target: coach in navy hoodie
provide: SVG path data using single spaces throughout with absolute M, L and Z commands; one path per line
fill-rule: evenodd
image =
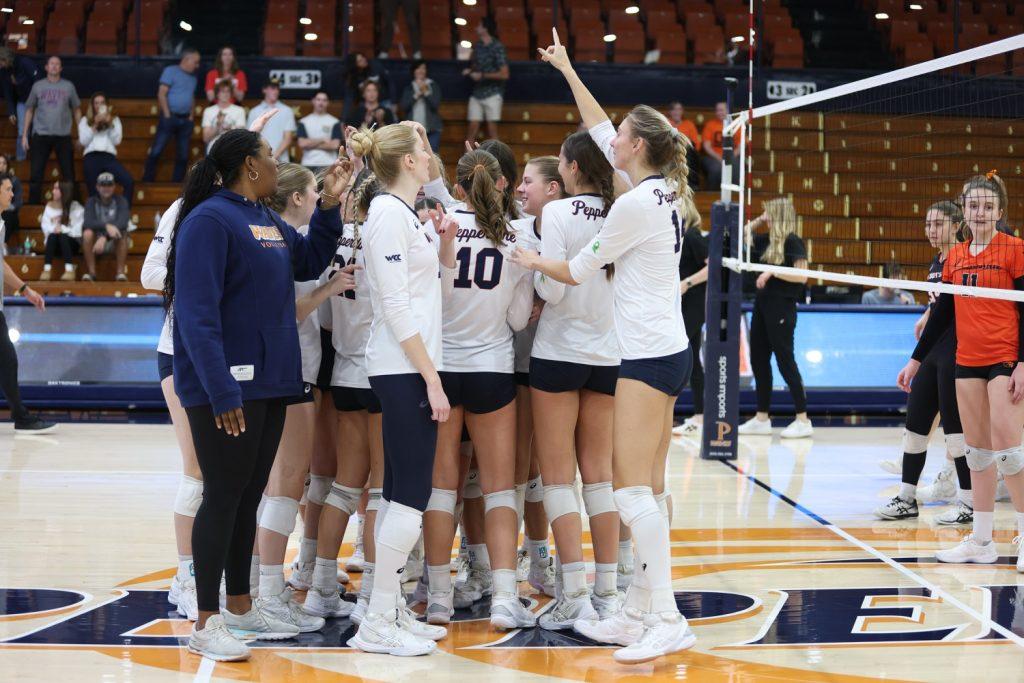
M 332 258 L 343 228 L 337 199 L 346 186 L 352 167 L 340 159 L 327 173 L 319 206 L 311 218 L 308 237 L 304 237 L 259 201 L 277 191 L 277 173 L 270 147 L 257 133 L 237 129 L 224 134 L 186 177 L 181 211 L 169 251 L 165 297 L 173 309 L 174 365 L 175 389 L 185 409 L 204 483 L 203 499 L 193 525 L 193 560 L 199 617 L 189 648 L 208 656 L 244 658 L 248 652 L 225 628 L 279 638 L 297 634 L 297 628 L 287 622 L 288 610 L 272 603 L 278 596 L 250 600 L 250 556 L 256 529 L 256 510 L 267 481 L 283 429 L 287 399 L 301 394 L 301 363 L 296 321 L 294 282 L 318 278 Z M 218 615 L 220 575 L 226 575 L 227 607 Z

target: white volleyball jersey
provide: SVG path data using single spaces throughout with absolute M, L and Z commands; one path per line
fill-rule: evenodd
M 167 258 L 174 224 L 183 201 L 179 198 L 173 202 L 162 216 L 144 261 L 141 274 L 142 284 L 148 289 L 162 291 L 167 270 Z M 158 352 L 173 356 L 173 336 L 171 328 L 173 312 L 165 316 L 157 348 Z
M 462 372 L 489 372 L 510 373 L 514 372 L 513 330 L 525 328 L 532 308 L 533 290 L 529 271 L 513 263 L 510 257 L 518 243 L 518 236 L 513 231 L 502 245 L 495 245 L 477 226 L 475 213 L 466 210 L 457 210 L 452 215 L 459 225 L 455 241 L 456 265 L 454 269 L 443 268 L 444 313 L 442 333 L 445 371 Z
M 614 320 L 622 358 L 632 360 L 667 356 L 684 350 L 688 345 L 682 315 L 678 266 L 682 235 L 680 220 L 675 205 L 676 196 L 661 175 L 654 175 L 643 180 L 614 203 L 601 230 L 569 263 L 571 277 L 578 282 L 603 278 L 603 265 L 615 262 L 614 291 Z M 546 237 L 548 229 L 546 219 L 542 224 L 542 232 Z
M 355 272 L 356 289 L 330 297 L 330 305 L 332 320 L 332 339 L 335 352 L 335 358 L 331 386 L 359 388 L 370 388 L 366 368 L 365 354 L 373 318 L 373 313 L 368 290 L 364 255 L 361 240 L 356 238 L 354 224 L 346 224 L 343 228 L 343 234 L 330 269 L 332 275 L 347 265 L 355 264 L 365 268 Z
M 320 323 L 317 309 L 314 309 L 304 320 L 297 322 L 303 381 L 315 385 L 321 363 L 322 351 L 320 336 Z M 317 280 L 311 280 L 302 282 L 295 281 L 295 294 L 296 300 L 313 292 L 319 284 Z M 309 226 L 305 225 L 297 228 L 297 232 L 304 236 L 308 234 Z
M 401 342 L 419 334 L 436 369 L 442 370 L 441 331 L 441 311 L 442 303 L 440 271 L 436 244 L 437 235 L 420 223 L 414 209 L 393 194 L 382 194 L 373 199 L 361 234 L 364 251 L 366 280 L 373 312 L 370 334 L 366 349 L 367 376 L 419 373 L 401 348 Z
M 535 274 L 534 283 L 538 295 L 546 302 L 541 315 L 532 351 L 532 356 L 543 359 L 601 366 L 619 365 L 619 345 L 616 337 L 613 307 L 614 277 L 609 278 L 606 269 L 599 274 L 576 286 L 565 285 L 540 273 Z M 541 221 L 541 253 L 546 259 L 569 260 L 586 247 L 599 232 L 606 221 L 604 201 L 599 195 L 582 194 L 573 197 L 549 202 L 543 209 Z
M 532 349 L 537 327 L 536 321 L 518 331 L 514 331 L 513 340 L 515 362 L 514 367 L 515 372 L 528 373 Z M 511 221 L 513 229 L 516 233 L 518 246 L 540 252 L 541 237 L 536 231 L 537 220 L 534 216 L 523 218 Z

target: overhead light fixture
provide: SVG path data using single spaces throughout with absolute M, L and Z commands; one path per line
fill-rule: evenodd
M 634 15 L 639 13 L 640 9 L 639 7 L 634 5 L 635 6 L 630 6 L 625 8 L 625 13 L 629 15 Z
M 311 32 L 304 34 L 304 39 L 308 41 L 314 41 L 318 39 L 318 34 Z
M 617 37 L 615 34 L 611 33 L 612 34 L 606 34 L 603 38 L 604 42 L 610 43 L 615 41 Z
M 348 30 L 350 33 L 353 32 L 354 32 L 354 27 L 353 25 L 349 25 Z
M 745 38 L 742 36 L 737 35 L 739 36 L 734 36 L 731 38 L 731 42 L 736 43 L 740 43 L 744 42 Z
M 0 12 L 9 13 L 13 13 L 13 8 L 5 7 L 4 8 L 0 8 Z
M 885 20 L 889 19 L 889 15 L 884 12 L 880 12 L 875 14 L 875 19 L 880 20 Z
M 311 18 L 305 17 L 301 17 L 298 22 L 302 25 L 310 25 L 312 22 Z
M 179 27 L 185 31 L 192 31 L 193 28 L 191 24 L 184 20 L 179 21 Z
M 469 41 L 467 40 L 464 40 L 460 41 L 460 47 L 461 47 L 465 49 L 471 49 L 473 44 Z
M 34 25 L 34 23 L 35 23 L 33 19 L 23 19 L 22 22 L 23 25 Z
M 921 4 L 913 3 L 909 5 L 909 9 L 918 11 L 923 10 L 923 6 Z
M 474 6 L 477 4 L 477 0 L 463 0 L 463 4 L 467 6 Z
M 468 24 L 467 20 L 461 17 L 457 17 L 454 19 L 454 23 L 458 26 L 465 26 Z

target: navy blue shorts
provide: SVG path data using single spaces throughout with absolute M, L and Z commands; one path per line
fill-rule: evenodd
M 425 382 L 418 373 L 370 376 L 370 384 L 382 407 L 385 462 L 382 499 L 405 505 L 421 511 L 425 510 L 432 489 L 431 484 L 437 434 L 437 423 L 433 421 Z
M 529 387 L 530 385 L 528 372 L 515 372 L 515 381 L 518 386 Z
M 440 375 L 443 387 L 451 407 L 461 406 L 470 413 L 481 414 L 493 412 L 504 407 L 513 401 L 516 395 L 516 383 L 513 373 L 478 372 L 457 372 L 441 371 Z
M 378 414 L 382 412 L 381 404 L 371 389 L 331 386 L 331 393 L 336 410 L 340 412 L 352 412 L 365 410 L 372 414 Z
M 663 357 L 631 360 L 623 360 L 619 372 L 619 378 L 633 379 L 644 383 L 670 396 L 677 397 L 685 386 L 690 377 L 692 358 L 692 350 L 688 347 L 678 353 Z
M 302 393 L 296 396 L 285 398 L 285 405 L 294 405 L 306 403 L 311 403 L 315 401 L 315 395 L 313 391 L 314 385 L 308 382 L 303 382 L 303 388 Z
M 531 357 L 529 378 L 530 386 L 535 389 L 552 393 L 576 391 L 584 389 L 608 395 L 614 396 L 616 383 L 619 372 L 619 366 L 599 366 Z
M 321 352 L 321 361 L 315 386 L 323 391 L 330 391 L 335 357 L 335 350 L 333 344 L 332 332 L 323 328 L 320 329 Z
M 161 382 L 168 377 L 173 376 L 173 355 L 160 352 L 158 352 L 158 368 L 160 380 Z

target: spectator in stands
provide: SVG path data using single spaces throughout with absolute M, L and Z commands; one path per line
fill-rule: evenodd
M 82 205 L 73 199 L 73 187 L 71 183 L 58 181 L 53 184 L 50 200 L 46 203 L 41 219 L 41 227 L 45 241 L 44 268 L 39 280 L 46 281 L 52 280 L 52 260 L 59 255 L 64 264 L 64 272 L 60 281 L 75 281 L 75 267 L 74 258 L 80 248 L 80 241 L 82 237 L 85 211 Z
M 399 5 L 401 4 L 409 33 L 409 38 L 412 50 L 412 59 L 417 60 L 421 58 L 421 36 L 418 18 L 418 9 L 416 0 L 380 0 L 380 10 L 382 18 L 381 29 L 381 35 L 379 59 L 387 59 L 392 45 L 395 22 Z
M 46 64 L 46 78 L 37 82 L 33 85 L 26 103 L 25 125 L 22 137 L 22 146 L 29 151 L 31 161 L 30 184 L 30 203 L 37 204 L 41 202 L 41 190 L 45 167 L 51 152 L 55 153 L 62 177 L 74 183 L 75 171 L 73 160 L 73 146 L 71 132 L 73 118 L 76 125 L 81 118 L 79 97 L 73 84 L 68 80 L 61 78 L 62 64 L 58 56 L 50 56 Z
M 475 140 L 482 121 L 486 121 L 488 130 L 487 136 L 492 139 L 498 139 L 498 123 L 501 119 L 503 96 L 506 82 L 509 78 L 509 65 L 505 48 L 496 38 L 493 20 L 484 16 L 476 27 L 478 41 L 474 46 L 469 67 L 462 73 L 474 81 L 473 91 L 469 100 L 467 140 Z
M 362 52 L 355 52 L 349 55 L 346 65 L 346 73 L 345 96 L 342 120 L 349 121 L 360 101 L 363 85 L 367 82 L 374 82 L 378 85 L 382 106 L 391 107 L 392 96 L 391 85 L 386 70 L 378 60 L 370 60 Z
M 346 120 L 346 124 L 358 128 L 363 126 L 370 127 L 380 127 L 391 124 L 396 123 L 397 119 L 392 111 L 379 101 L 380 91 L 378 84 L 373 81 L 367 81 L 362 87 L 362 102 L 358 108 L 354 110 L 350 118 Z
M 146 160 L 143 178 L 143 182 L 154 182 L 156 173 L 156 165 L 162 152 L 173 135 L 176 141 L 176 155 L 172 180 L 177 183 L 183 181 L 189 155 L 189 143 L 192 132 L 194 98 L 197 81 L 195 72 L 199 64 L 199 52 L 193 49 L 185 49 L 179 64 L 165 67 L 160 77 L 157 97 L 160 113 L 155 137 Z
M 400 104 L 406 118 L 420 123 L 427 130 L 428 140 L 433 150 L 438 150 L 440 145 L 442 122 L 439 110 L 441 99 L 441 91 L 440 86 L 428 77 L 427 64 L 423 60 L 413 63 L 412 72 L 413 80 L 404 89 Z
M 128 281 L 125 268 L 128 250 L 128 233 L 131 228 L 130 221 L 130 210 L 127 202 L 122 196 L 115 194 L 114 177 L 109 173 L 102 173 L 97 180 L 97 196 L 93 196 L 88 199 L 85 207 L 84 226 L 82 233 L 84 257 L 88 273 L 83 276 L 83 280 L 91 281 L 95 279 L 96 256 L 116 251 L 117 269 L 116 281 Z
M 16 159 L 21 161 L 26 159 L 27 151 L 22 145 L 26 105 L 32 86 L 42 75 L 36 63 L 26 56 L 13 53 L 9 48 L 0 48 L 0 80 L 7 105 L 8 117 L 12 125 L 17 125 Z
M 7 178 L 11 180 L 13 196 L 10 207 L 6 210 L 0 216 L 5 226 L 8 231 L 8 235 L 12 234 L 19 229 L 20 225 L 19 218 L 19 212 L 23 204 L 24 198 L 22 186 L 20 180 L 16 176 L 13 169 L 10 156 L 5 154 L 0 154 L 0 179 Z
M 216 140 L 225 132 L 229 130 L 246 127 L 246 117 L 244 108 L 231 102 L 232 94 L 232 86 L 230 81 L 223 80 L 216 85 L 217 102 L 204 110 L 202 117 L 202 135 L 208 152 Z
M 711 190 L 717 190 L 721 187 L 722 159 L 723 153 L 722 134 L 727 117 L 727 106 L 725 102 L 718 102 L 715 106 L 715 117 L 705 123 L 702 132 L 702 147 L 704 156 L 702 160 L 705 174 L 707 188 Z M 738 182 L 739 176 L 738 156 L 732 165 L 733 182 Z M 737 132 L 734 136 L 734 150 L 738 155 L 739 136 Z
M 122 185 L 124 195 L 130 204 L 133 197 L 134 181 L 130 173 L 117 158 L 117 146 L 121 143 L 123 135 L 122 123 L 115 114 L 104 93 L 98 92 L 92 96 L 85 116 L 79 122 L 78 127 L 79 143 L 84 147 L 83 168 L 86 184 L 90 196 L 95 194 L 96 183 L 99 175 L 105 172 L 112 174 L 116 181 Z
M 250 110 L 246 124 L 250 128 L 255 120 L 266 111 L 275 109 L 279 112 L 267 122 L 261 133 L 271 146 L 273 158 L 280 163 L 290 162 L 290 147 L 294 139 L 296 130 L 296 124 L 293 111 L 289 106 L 280 101 L 280 82 L 275 78 L 270 78 L 263 88 L 264 99 L 260 104 Z
M 230 82 L 232 89 L 231 103 L 238 104 L 244 100 L 247 89 L 247 79 L 245 74 L 238 66 L 233 47 L 225 46 L 220 50 L 212 68 L 207 72 L 204 89 L 207 99 L 210 103 L 216 103 L 216 86 L 219 81 L 226 80 Z
M 698 169 L 699 163 L 698 150 L 701 145 L 701 138 L 697 128 L 693 121 L 685 118 L 685 111 L 683 105 L 676 100 L 668 104 L 667 118 L 691 143 L 687 151 L 687 160 L 689 172 L 688 181 L 691 189 L 697 189 L 699 182 Z
M 4 292 L 23 297 L 39 311 L 45 310 L 45 302 L 42 296 L 23 282 L 11 266 L 3 260 L 0 249 L 0 260 L 3 272 L 0 296 L 0 388 L 9 406 L 15 433 L 26 433 L 43 434 L 52 432 L 57 428 L 54 423 L 45 422 L 28 412 L 21 401 L 17 375 L 18 369 L 18 361 L 15 348 L 10 338 L 8 327 L 2 309 Z M 9 178 L 0 178 L 0 215 L 10 209 L 12 200 L 12 186 Z M 0 222 L 0 243 L 3 243 L 4 227 Z
M 862 294 L 861 303 L 869 305 L 908 305 L 916 303 L 912 294 L 904 290 L 887 287 L 881 287 L 866 291 Z M 883 277 L 889 279 L 906 279 L 900 264 L 892 261 L 883 265 Z
M 338 150 L 342 143 L 343 135 L 339 119 L 328 113 L 329 98 L 326 92 L 321 91 L 316 93 L 312 99 L 313 112 L 299 120 L 297 128 L 298 145 L 303 151 L 301 163 L 316 175 L 326 168 L 333 164 L 338 155 Z

